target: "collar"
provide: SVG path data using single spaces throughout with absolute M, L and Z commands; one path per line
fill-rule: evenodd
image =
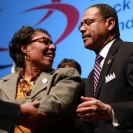
M 39 76 L 41 72 L 42 71 L 36 70 L 32 71 L 34 72 L 33 75 L 33 76 L 30 80 L 30 82 L 35 81 Z M 20 68 L 19 73 L 21 79 L 22 77 L 22 79 L 27 81 L 27 80 L 24 74 L 24 69 L 22 68 Z
M 100 52 L 99 55 L 100 55 L 105 59 L 107 55 L 110 48 L 115 40 L 114 38 L 112 41 L 106 44 Z

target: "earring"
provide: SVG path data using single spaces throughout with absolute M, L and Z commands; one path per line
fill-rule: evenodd
M 30 62 L 30 57 L 27 53 L 25 56 L 25 60 L 29 62 Z

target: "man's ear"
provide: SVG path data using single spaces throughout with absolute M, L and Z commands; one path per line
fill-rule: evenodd
M 114 28 L 115 24 L 116 23 L 114 18 L 110 17 L 112 18 L 108 18 L 106 21 L 109 32 L 110 31 Z

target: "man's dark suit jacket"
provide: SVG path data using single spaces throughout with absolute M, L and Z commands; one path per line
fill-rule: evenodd
M 11 103 L 10 103 L 3 101 L 0 100 L 0 129 L 2 129 L 9 130 L 6 128 L 10 128 L 10 125 L 11 127 L 14 123 L 20 112 L 20 108 L 19 105 Z
M 133 133 L 133 130 L 132 131 L 129 129 L 133 129 L 133 48 L 133 43 L 128 42 L 124 42 L 120 39 L 116 39 L 112 45 L 108 53 L 104 63 L 103 66 L 99 80 L 99 81 L 96 92 L 96 98 L 102 101 L 103 102 L 111 105 L 113 109 L 120 126 L 119 127 L 115 127 L 112 125 L 112 121 L 106 120 L 107 121 L 102 121 L 96 124 L 92 123 L 89 124 L 93 126 L 93 131 L 97 133 L 129 133 L 127 132 Z M 85 95 L 88 97 L 93 97 L 93 71 L 92 71 L 89 76 L 86 85 Z M 107 80 L 107 76 L 111 77 L 111 75 L 115 75 L 109 80 Z

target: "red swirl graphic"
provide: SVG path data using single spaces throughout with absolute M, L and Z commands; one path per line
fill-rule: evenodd
M 47 5 L 44 5 L 32 8 L 27 10 L 21 13 L 32 12 L 30 11 L 41 10 L 43 9 L 44 10 L 48 9 L 48 11 L 43 17 L 42 15 L 42 19 L 37 22 L 34 26 L 36 26 L 42 23 L 43 22 L 57 10 L 63 13 L 67 18 L 67 24 L 64 31 L 61 35 L 56 41 L 55 43 L 56 45 L 58 44 L 68 36 L 73 30 L 77 24 L 79 19 L 79 14 L 78 10 L 73 6 L 68 4 L 59 3 L 62 1 L 60 0 L 52 0 L 52 3 Z M 5 68 L 13 66 L 11 65 L 13 64 L 9 64 L 5 65 L 0 65 L 0 69 L 4 69 Z M 0 52 L 4 52 L 8 50 L 8 48 L 4 48 L 0 47 Z M 0 11 L 4 10 L 2 9 L 2 7 Z

